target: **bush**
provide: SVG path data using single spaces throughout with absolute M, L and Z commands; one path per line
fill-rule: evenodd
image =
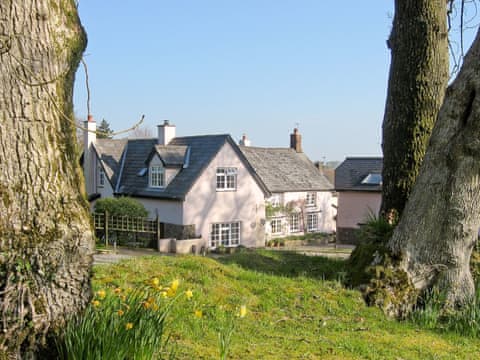
M 120 197 L 118 198 L 106 198 L 98 200 L 95 205 L 95 212 L 103 213 L 107 210 L 110 215 L 120 216 L 141 217 L 148 217 L 148 212 L 142 204 L 138 201 L 132 198 L 126 197 Z

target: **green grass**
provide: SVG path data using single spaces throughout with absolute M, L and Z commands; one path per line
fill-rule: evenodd
M 244 318 L 234 318 L 235 326 L 229 350 L 229 359 L 466 359 L 480 359 L 480 340 L 469 337 L 461 337 L 453 333 L 422 329 L 418 325 L 406 322 L 402 323 L 386 319 L 379 309 L 366 307 L 359 292 L 345 289 L 340 282 L 345 273 L 345 262 L 325 258 L 304 256 L 293 253 L 274 251 L 246 251 L 217 259 L 190 256 L 162 257 L 157 256 L 138 258 L 113 265 L 101 265 L 94 267 L 94 290 L 119 287 L 125 288 L 142 284 L 153 276 L 157 276 L 163 284 L 177 278 L 181 280 L 180 290 L 193 289 L 194 298 L 189 302 L 178 302 L 178 306 L 174 306 L 166 321 L 165 330 L 172 343 L 176 343 L 176 355 L 178 359 L 219 359 L 219 331 L 229 325 L 224 315 L 224 308 L 231 309 L 232 315 L 241 304 L 247 305 L 248 312 Z M 204 316 L 200 319 L 193 315 L 194 310 L 202 310 Z

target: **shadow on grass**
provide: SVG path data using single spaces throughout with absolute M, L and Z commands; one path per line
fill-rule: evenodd
M 297 277 L 302 276 L 316 279 L 331 280 L 338 280 L 343 282 L 346 272 L 346 261 L 341 259 L 336 259 L 319 256 L 308 256 L 288 251 L 249 250 L 243 250 L 243 251 L 224 257 L 216 259 L 225 265 L 234 264 L 246 269 L 278 276 L 293 277 Z

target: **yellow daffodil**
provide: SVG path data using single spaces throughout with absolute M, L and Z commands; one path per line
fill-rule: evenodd
M 121 295 L 120 297 L 121 301 L 125 302 L 126 300 L 126 296 L 125 295 Z
M 98 307 L 100 305 L 100 301 L 96 300 L 94 300 L 93 299 L 92 304 L 94 307 Z
M 153 297 L 149 297 L 147 300 L 147 302 L 151 304 L 155 302 L 155 299 Z
M 118 316 L 123 316 L 124 315 L 124 311 L 121 309 L 120 308 L 117 312 Z
M 122 290 L 122 289 L 118 287 L 114 289 L 114 293 L 116 294 L 120 294 Z
M 126 324 L 125 327 L 126 330 L 129 330 L 133 328 L 133 323 L 130 322 Z
M 239 313 L 239 317 L 242 318 L 246 316 L 247 310 L 246 305 L 241 305 Z
M 160 293 L 163 298 L 167 298 L 167 296 L 168 296 L 166 291 L 163 291 Z
M 145 309 L 149 309 L 151 307 L 151 303 L 150 303 L 146 301 L 143 302 L 143 306 Z
M 192 290 L 188 290 L 184 292 L 186 293 L 185 294 L 188 300 L 189 298 L 189 300 L 193 297 L 193 293 Z
M 168 297 L 174 297 L 176 293 L 176 290 L 172 289 L 174 288 L 169 288 L 166 293 Z
M 159 278 L 155 277 L 151 279 L 151 283 L 154 287 L 159 285 L 160 283 L 160 282 Z
M 160 308 L 159 307 L 155 302 L 152 306 L 152 310 L 155 311 L 156 311 Z
M 177 279 L 176 279 L 172 281 L 170 288 L 175 292 L 177 291 L 180 281 Z
M 100 299 L 104 299 L 106 297 L 106 293 L 105 290 L 99 290 L 98 292 L 97 290 L 97 295 Z
M 203 317 L 203 313 L 202 310 L 195 310 L 194 315 L 196 318 L 201 318 Z

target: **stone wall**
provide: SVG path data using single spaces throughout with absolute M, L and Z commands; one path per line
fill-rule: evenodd
M 358 236 L 359 229 L 357 228 L 347 228 L 339 227 L 338 229 L 337 227 L 336 242 L 337 244 L 341 244 L 358 245 L 360 241 L 359 237 Z
M 190 225 L 182 225 L 167 223 L 161 223 L 162 229 L 161 233 L 163 238 L 173 238 L 178 240 L 198 238 L 199 237 L 196 233 L 194 224 Z

